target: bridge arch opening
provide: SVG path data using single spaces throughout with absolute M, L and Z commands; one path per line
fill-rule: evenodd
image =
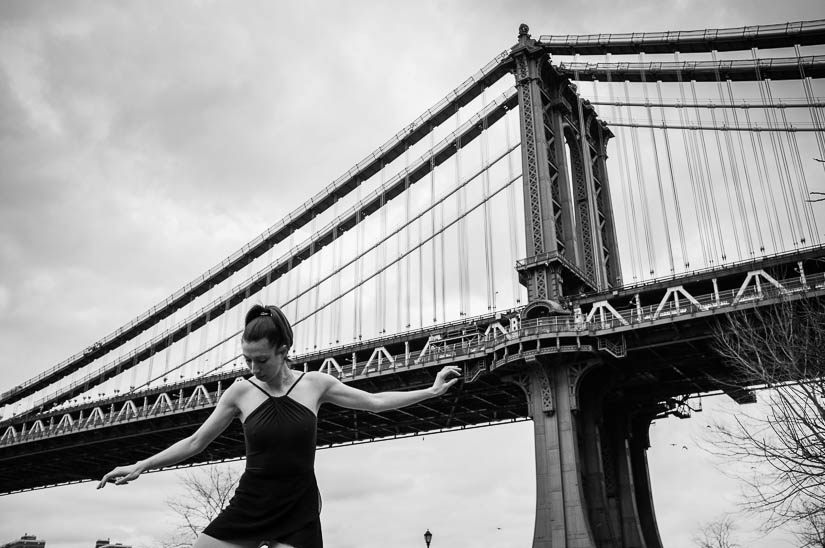
M 521 314 L 522 320 L 529 320 L 562 315 L 568 315 L 571 313 L 562 307 L 559 303 L 551 300 L 539 300 L 531 303 L 527 306 Z

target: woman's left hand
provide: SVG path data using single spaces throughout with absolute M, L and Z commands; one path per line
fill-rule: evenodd
M 437 375 L 432 388 L 436 396 L 442 395 L 448 391 L 450 387 L 456 383 L 461 375 L 461 369 L 456 366 L 445 366 Z M 450 376 L 455 376 L 455 378 L 448 380 Z

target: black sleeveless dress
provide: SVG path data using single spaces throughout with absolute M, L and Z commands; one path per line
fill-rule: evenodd
M 287 396 L 303 377 L 303 373 L 282 397 L 271 396 L 260 387 L 251 382 L 269 398 L 248 415 L 243 423 L 246 451 L 246 467 L 233 496 L 226 508 L 204 529 L 203 533 L 217 539 L 229 541 L 281 542 L 299 548 L 323 548 L 320 521 L 320 497 L 314 471 L 317 420 L 315 415 L 309 408 Z

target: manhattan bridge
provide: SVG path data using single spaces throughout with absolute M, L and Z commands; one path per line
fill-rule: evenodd
M 444 398 L 381 414 L 329 408 L 319 416 L 318 444 L 326 447 L 522 420 L 534 422 L 537 496 L 533 547 L 661 547 L 652 500 L 646 454 L 650 421 L 670 415 L 689 417 L 691 397 L 723 392 L 741 404 L 755 401 L 752 383 L 737 376 L 712 350 L 713 327 L 730 313 L 825 295 L 825 249 L 819 224 L 825 220 L 825 175 L 825 20 L 734 28 L 625 34 L 531 36 L 528 26 L 520 26 L 517 42 L 305 203 L 210 270 L 120 328 L 31 379 L 0 393 L 0 493 L 5 494 L 100 478 L 113 462 L 143 459 L 193 431 L 206 418 L 227 386 L 248 373 L 240 356 L 239 330 L 245 310 L 257 302 L 280 304 L 295 326 L 294 367 L 321 371 L 367 391 L 420 388 L 430 384 L 443 364 L 460 365 L 464 380 Z M 242 457 L 242 427 L 237 421 L 204 452 L 182 466 Z

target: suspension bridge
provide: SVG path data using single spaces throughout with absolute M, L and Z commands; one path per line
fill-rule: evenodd
M 295 325 L 294 366 L 326 373 L 369 391 L 429 386 L 441 365 L 460 365 L 464 379 L 448 397 L 381 414 L 325 408 L 319 418 L 318 445 L 333 446 L 523 420 L 534 422 L 537 489 L 534 547 L 660 546 L 645 456 L 651 420 L 669 415 L 690 417 L 694 395 L 724 392 L 740 404 L 755 401 L 751 385 L 731 372 L 712 350 L 713 326 L 728 313 L 825 295 L 825 248 L 818 223 L 825 222 L 825 117 L 825 20 L 699 31 L 532 37 L 522 24 L 517 41 L 368 156 L 241 249 L 134 320 L 31 379 L 0 393 L 0 492 L 5 494 L 100 478 L 115 461 L 143 459 L 193 431 L 211 411 L 224 389 L 247 373 L 240 357 L 239 329 L 245 309 L 257 302 L 280 304 Z M 237 422 L 204 452 L 182 466 L 242 457 L 244 444 Z

